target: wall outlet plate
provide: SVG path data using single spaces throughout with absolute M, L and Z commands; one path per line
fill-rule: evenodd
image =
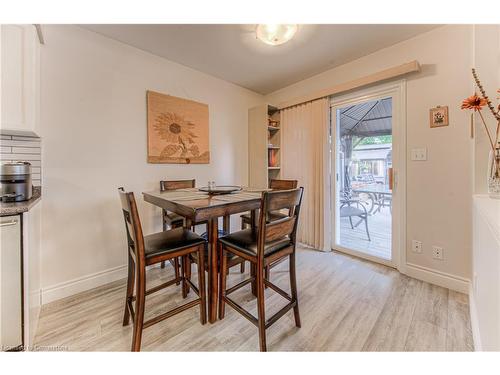
M 415 253 L 422 253 L 422 242 L 417 240 L 412 240 L 412 251 Z
M 444 260 L 444 249 L 441 247 L 437 246 L 433 246 L 432 248 L 433 252 L 433 258 L 439 260 Z
M 427 159 L 427 149 L 425 148 L 415 148 L 411 150 L 411 160 L 414 161 L 426 161 Z

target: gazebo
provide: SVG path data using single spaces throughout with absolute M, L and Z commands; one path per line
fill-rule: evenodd
M 341 180 L 343 184 L 342 190 L 350 189 L 349 171 L 352 163 L 353 151 L 365 138 L 369 137 L 391 135 L 392 133 L 392 98 L 385 98 L 346 107 L 340 110 L 339 122 L 340 138 L 340 147 L 344 158 L 342 168 L 343 177 Z

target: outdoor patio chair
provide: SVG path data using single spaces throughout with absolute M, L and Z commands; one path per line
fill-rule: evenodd
M 341 200 L 340 213 L 340 218 L 348 217 L 352 229 L 353 229 L 360 225 L 364 220 L 366 232 L 367 233 L 368 241 L 372 241 L 371 240 L 368 227 L 368 213 L 365 206 L 358 200 L 352 199 Z M 355 224 L 353 224 L 352 217 L 358 217 L 361 219 Z

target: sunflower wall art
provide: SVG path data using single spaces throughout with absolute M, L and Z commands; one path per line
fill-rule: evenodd
M 188 164 L 206 164 L 210 163 L 209 138 L 209 116 L 208 105 L 201 103 L 177 97 L 151 91 L 147 91 L 147 116 L 148 150 L 148 163 Z

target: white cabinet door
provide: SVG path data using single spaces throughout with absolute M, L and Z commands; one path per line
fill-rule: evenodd
M 1 119 L 0 123 L 2 129 L 27 131 L 37 132 L 38 125 L 40 76 L 39 71 L 40 50 L 35 27 L 31 25 L 1 25 L 0 31 L 1 75 Z
M 0 217 L 0 240 L 1 244 L 0 249 L 0 351 L 13 349 L 23 344 L 22 335 L 22 279 L 21 232 L 20 215 L 15 216 Z

